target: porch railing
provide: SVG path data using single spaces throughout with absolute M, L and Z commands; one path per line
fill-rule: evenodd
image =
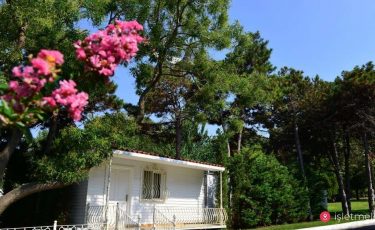
M 106 225 L 102 223 L 90 224 L 70 225 L 57 225 L 57 221 L 55 221 L 53 225 L 47 226 L 42 226 L 26 227 L 6 228 L 0 228 L 3 230 L 104 230 L 106 229 Z
M 105 206 L 96 206 L 88 205 L 86 215 L 86 223 L 90 224 L 95 223 L 106 223 L 108 229 L 139 229 L 144 226 L 154 229 L 163 229 L 167 230 L 172 229 L 177 229 L 195 225 L 211 225 L 224 226 L 228 218 L 225 209 L 219 208 L 205 208 L 183 207 L 156 206 L 147 208 L 143 207 L 140 213 L 133 213 L 136 214 L 140 214 L 136 217 L 131 217 L 128 212 L 117 205 L 109 205 L 107 211 Z
M 117 204 L 110 205 L 109 204 L 106 211 L 106 206 L 92 205 L 87 204 L 86 213 L 86 224 L 106 223 L 108 225 L 108 229 L 138 229 L 139 225 L 139 220 L 137 221 L 131 218 L 125 210 Z
M 109 205 L 107 211 L 108 215 L 107 224 L 105 221 L 105 206 L 92 206 L 88 205 L 87 209 L 86 224 L 76 225 L 57 225 L 56 221 L 50 226 L 21 227 L 13 228 L 2 228 L 6 230 L 110 230 L 131 229 L 138 230 L 144 227 L 146 229 L 158 229 L 168 230 L 193 228 L 199 225 L 202 229 L 206 225 L 216 225 L 220 227 L 224 226 L 227 219 L 226 213 L 224 209 L 216 208 L 204 208 L 162 207 L 154 207 L 147 210 L 152 216 L 152 223 L 148 222 L 142 222 L 140 218 L 136 221 L 130 217 L 127 212 L 117 205 Z
M 188 224 L 200 224 L 221 225 L 225 225 L 228 218 L 225 209 L 219 208 L 206 208 L 172 207 L 157 207 L 158 212 L 163 213 L 164 217 L 165 217 L 174 222 L 175 225 Z
M 175 218 L 171 219 L 170 219 L 167 217 L 162 212 L 155 208 L 153 208 L 153 229 L 168 230 L 174 230 L 176 226 L 175 225 Z

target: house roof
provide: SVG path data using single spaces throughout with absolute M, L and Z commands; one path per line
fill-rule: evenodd
M 175 166 L 181 167 L 188 168 L 198 169 L 208 171 L 217 171 L 221 172 L 225 170 L 223 166 L 216 164 L 209 163 L 191 160 L 178 160 L 170 157 L 160 156 L 159 154 L 141 151 L 137 150 L 130 149 L 126 149 L 124 150 L 115 150 L 114 152 L 115 156 L 122 158 L 149 162 Z

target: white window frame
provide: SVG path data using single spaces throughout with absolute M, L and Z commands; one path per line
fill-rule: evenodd
M 144 202 L 163 202 L 166 200 L 167 196 L 166 176 L 166 175 L 165 171 L 158 168 L 154 167 L 146 167 L 142 170 L 141 177 L 141 181 L 140 200 Z M 148 172 L 152 172 L 151 181 L 151 190 L 150 192 L 152 197 L 150 198 L 145 198 L 144 195 L 144 186 L 145 188 L 144 179 L 146 170 Z M 154 174 L 160 174 L 160 185 L 159 183 L 160 189 L 160 197 L 158 198 L 153 197 L 154 195 Z

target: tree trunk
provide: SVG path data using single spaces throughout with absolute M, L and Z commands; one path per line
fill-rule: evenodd
M 374 195 L 373 180 L 372 176 L 371 163 L 369 157 L 369 147 L 368 145 L 367 134 L 365 130 L 363 133 L 363 141 L 365 157 L 365 164 L 367 177 L 368 187 L 368 200 L 369 210 L 371 217 L 372 218 L 373 218 L 375 213 L 374 204 Z
M 339 188 L 339 192 L 341 197 L 342 209 L 344 215 L 349 215 L 349 209 L 347 201 L 347 196 L 345 191 L 344 178 L 343 180 L 341 169 L 339 160 L 338 155 L 336 144 L 333 138 L 331 141 L 332 146 L 331 155 L 330 159 L 331 159 L 338 184 Z
M 63 183 L 58 182 L 42 183 L 33 182 L 31 183 L 24 184 L 19 187 L 12 190 L 1 197 L 0 198 L 0 215 L 12 204 L 17 201 L 27 196 L 31 195 L 35 193 L 53 189 L 61 188 L 68 185 Z
M 308 195 L 310 197 L 308 185 L 304 167 L 303 159 L 302 150 L 300 142 L 298 126 L 296 121 L 294 121 L 294 134 L 296 150 L 298 155 L 298 159 L 302 176 L 306 191 L 307 191 Z M 308 203 L 309 220 L 312 221 L 313 219 L 312 211 L 311 206 L 310 198 L 309 198 Z
M 240 153 L 241 151 L 242 141 L 243 127 L 242 127 L 239 132 L 238 134 L 237 145 L 237 152 Z
M 227 153 L 227 157 L 230 158 L 231 156 L 231 149 L 229 141 L 229 139 L 227 136 L 226 139 Z M 222 126 L 224 134 L 228 135 L 227 134 L 227 130 L 224 123 L 223 125 L 222 123 Z
M 228 137 L 226 140 L 227 150 L 227 155 L 229 159 L 231 156 L 231 149 Z
M 294 122 L 294 132 L 295 144 L 298 157 L 298 160 L 302 176 L 305 181 L 306 177 L 306 176 L 304 167 L 302 151 L 301 144 L 300 145 L 299 131 L 298 126 L 296 122 Z
M 175 148 L 176 150 L 176 154 L 175 158 L 177 159 L 181 159 L 181 154 L 182 136 L 182 124 L 181 119 L 180 117 L 176 117 L 175 125 L 176 133 L 176 144 Z
M 175 26 L 170 36 L 166 42 L 163 49 L 158 53 L 159 57 L 156 65 L 154 68 L 154 72 L 153 77 L 150 83 L 141 94 L 139 98 L 138 104 L 139 108 L 137 119 L 138 122 L 142 122 L 144 117 L 145 111 L 145 100 L 147 95 L 155 86 L 159 81 L 163 74 L 163 66 L 164 62 L 166 59 L 168 49 L 170 49 L 174 40 L 177 38 L 179 28 L 181 27 L 180 22 L 184 13 L 186 6 L 181 10 L 180 9 L 180 2 L 178 1 L 177 11 L 176 16 L 176 21 Z
M 344 129 L 344 139 L 345 147 L 344 162 L 345 180 L 345 189 L 347 197 L 347 205 L 348 203 L 349 212 L 351 212 L 351 195 L 350 176 L 350 160 L 351 152 L 350 139 L 348 131 Z
M 163 61 L 159 61 L 157 65 L 154 68 L 154 73 L 152 81 L 150 83 L 143 91 L 140 95 L 138 103 L 139 110 L 138 111 L 137 120 L 140 124 L 143 121 L 145 113 L 145 102 L 147 94 L 152 90 L 159 81 L 162 75 L 163 70 L 162 72 Z
M 46 140 L 46 142 L 44 146 L 44 153 L 48 155 L 50 153 L 52 146 L 54 140 L 58 130 L 57 131 L 58 118 L 58 114 L 56 114 L 52 116 L 50 121 L 50 125 L 48 133 Z
M 22 137 L 22 133 L 19 129 L 15 128 L 14 127 L 11 131 L 11 134 L 6 146 L 5 147 L 0 153 L 0 184 L 2 187 L 6 168 L 9 160 L 15 149 L 19 143 Z
M 17 43 L 17 47 L 20 49 L 24 48 L 26 43 L 26 32 L 28 25 L 28 24 L 24 22 L 21 26 L 19 30 L 19 35 Z

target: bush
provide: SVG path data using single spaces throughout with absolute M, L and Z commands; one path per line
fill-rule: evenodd
M 329 198 L 333 197 L 337 194 L 338 188 L 337 182 L 335 176 L 332 172 L 323 172 L 318 170 L 314 170 L 307 168 L 306 173 L 307 171 L 307 178 L 309 186 L 310 201 L 311 205 L 312 211 L 314 218 L 319 218 L 320 213 L 327 210 L 327 203 L 325 203 Z
M 232 193 L 231 218 L 231 224 L 233 228 L 251 228 L 249 227 L 295 222 L 307 218 L 307 205 L 308 199 L 307 194 L 298 181 L 291 176 L 286 167 L 281 165 L 274 156 L 266 155 L 260 151 L 245 150 L 230 160 L 229 170 L 230 178 L 230 185 Z

